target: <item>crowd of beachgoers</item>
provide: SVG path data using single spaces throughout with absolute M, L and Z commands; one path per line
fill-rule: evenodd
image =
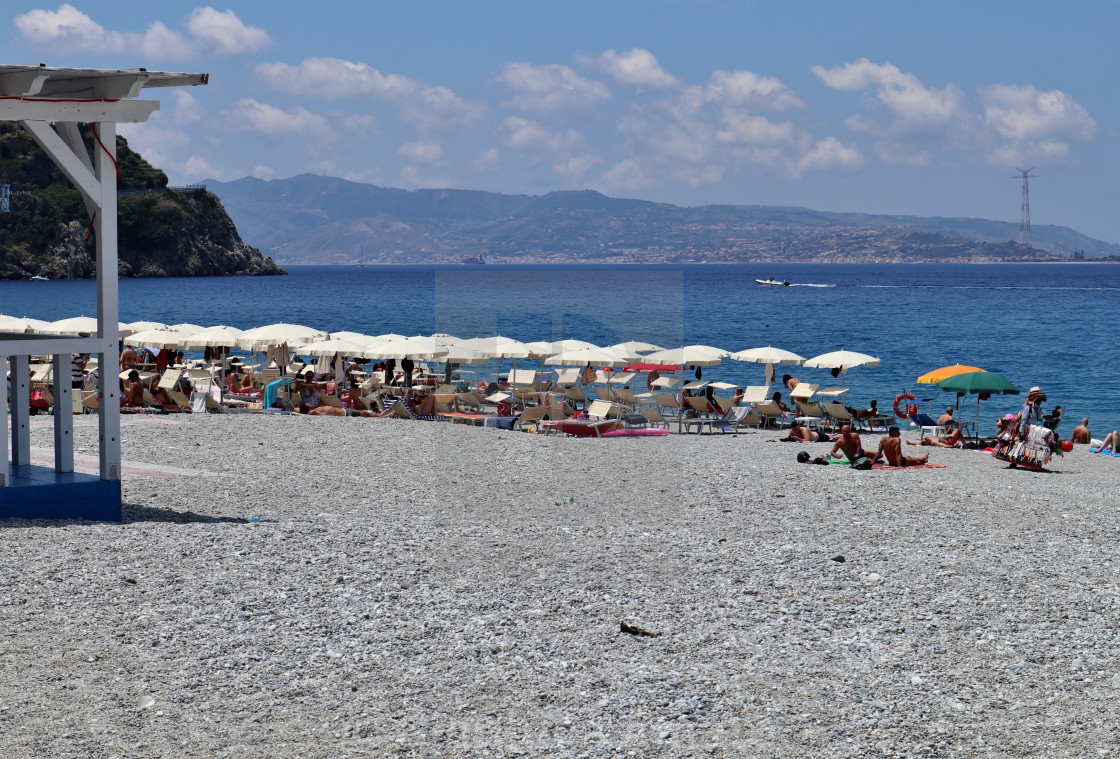
M 950 405 L 940 415 L 913 404 L 913 397 L 901 394 L 890 407 L 855 405 L 847 384 L 826 387 L 775 371 L 777 366 L 825 368 L 843 379 L 850 367 L 878 365 L 875 357 L 843 350 L 809 359 L 772 347 L 733 352 L 701 344 L 672 349 L 635 341 L 603 347 L 577 340 L 525 343 L 501 337 L 461 340 L 446 334 L 410 337 L 392 334 L 373 337 L 350 332 L 328 334 L 298 325 L 280 324 L 244 331 L 227 326 L 122 324 L 118 390 L 121 413 L 253 413 L 351 417 L 387 417 L 589 436 L 643 436 L 675 433 L 731 433 L 762 428 L 781 429 L 785 442 L 831 443 L 828 455 L 800 457 L 811 464 L 838 460 L 858 466 L 930 466 L 928 454 L 909 455 L 902 443 L 937 448 L 979 448 L 1037 469 L 1073 442 L 1111 453 L 1117 449 L 1117 434 L 1094 439 L 1083 421 L 1065 442 L 1060 439 L 1061 406 L 1044 409 L 1045 392 L 1032 386 L 1022 412 L 999 419 L 994 430 L 977 430 Z M 71 370 L 74 410 L 96 412 L 100 405 L 97 357 L 74 355 Z M 746 387 L 702 378 L 702 370 L 727 359 L 764 364 L 767 384 Z M 53 386 L 49 362 L 32 366 L 32 404 L 37 410 L 50 408 Z M 975 367 L 947 367 L 934 380 Z M 917 431 L 917 440 L 903 440 L 903 432 Z

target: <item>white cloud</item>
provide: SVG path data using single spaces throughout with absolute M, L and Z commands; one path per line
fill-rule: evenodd
M 125 35 L 107 30 L 70 4 L 61 4 L 57 11 L 37 9 L 15 16 L 14 23 L 24 38 L 33 43 L 48 45 L 63 43 L 79 52 L 103 51 L 108 52 L 124 52 L 126 45 Z
M 443 155 L 443 151 L 442 146 L 438 143 L 416 141 L 400 145 L 397 150 L 397 155 L 415 160 L 431 163 L 439 161 Z
M 750 106 L 755 108 L 781 110 L 804 106 L 803 102 L 793 92 L 789 87 L 776 78 L 762 75 L 747 70 L 729 71 L 716 70 L 712 74 L 708 83 L 703 89 L 704 100 L 726 107 Z
M 187 160 L 182 169 L 182 173 L 186 176 L 192 178 L 209 178 L 220 179 L 223 174 L 210 165 L 206 159 L 198 156 L 192 156 Z
M 1040 92 L 1032 86 L 995 85 L 981 89 L 981 93 L 984 109 L 984 124 L 1001 136 L 1016 141 L 1027 141 L 1051 138 L 1089 140 L 1095 136 L 1096 123 L 1087 110 L 1065 93 L 1058 91 Z
M 198 99 L 185 89 L 178 88 L 171 91 L 171 98 L 175 104 L 172 117 L 176 124 L 189 124 L 196 123 L 201 120 L 204 114 L 204 110 Z
M 502 160 L 500 152 L 497 148 L 488 148 L 481 153 L 472 163 L 472 168 L 477 171 L 486 170 L 494 168 L 501 164 Z
M 558 174 L 566 176 L 581 176 L 585 174 L 594 166 L 602 162 L 600 158 L 596 156 L 588 154 L 582 154 L 564 158 L 553 162 L 552 167 L 554 171 Z
M 219 12 L 209 7 L 194 9 L 187 25 L 191 38 L 154 20 L 144 33 L 110 31 L 71 5 L 63 3 L 56 11 L 37 9 L 15 16 L 14 23 L 25 40 L 52 50 L 98 53 L 128 53 L 141 52 L 147 60 L 181 60 L 197 55 L 204 50 L 226 55 L 252 52 L 271 41 L 267 33 L 260 29 L 245 26 L 232 11 Z
M 794 171 L 794 176 L 799 176 L 807 171 L 837 168 L 851 169 L 858 168 L 863 165 L 863 156 L 855 146 L 844 146 L 835 138 L 829 137 L 815 143 L 812 147 L 797 160 Z
M 878 99 L 895 118 L 894 131 L 912 130 L 925 133 L 943 126 L 963 113 L 963 93 L 952 83 L 940 89 L 928 87 L 912 74 L 904 73 L 891 63 L 875 64 L 863 58 L 830 70 L 816 65 L 811 70 L 827 87 L 842 91 L 875 90 Z
M 715 135 L 717 140 L 727 143 L 767 144 L 790 142 L 794 137 L 794 125 L 790 122 L 775 123 L 761 116 L 750 116 L 744 113 L 735 112 L 726 114 L 723 119 L 723 127 Z
M 574 130 L 570 130 L 565 133 L 555 133 L 550 131 L 538 122 L 528 120 L 517 117 L 507 117 L 504 122 L 510 133 L 507 143 L 510 147 L 527 150 L 543 151 L 552 154 L 556 154 L 580 147 L 584 144 L 584 137 Z
M 172 154 L 176 148 L 182 148 L 190 144 L 191 138 L 188 133 L 165 125 L 168 120 L 163 113 L 155 112 L 147 122 L 139 123 L 122 123 L 118 125 L 119 132 L 128 142 L 131 149 L 141 154 L 146 161 L 159 168 L 166 168 L 174 162 Z
M 194 54 L 194 44 L 180 33 L 170 29 L 157 20 L 151 24 L 141 40 L 140 47 L 146 59 L 151 60 L 181 60 L 189 57 Z
M 579 58 L 582 64 L 607 72 L 619 85 L 636 88 L 663 89 L 679 86 L 680 81 L 662 68 L 657 59 L 651 52 L 638 48 L 634 48 L 629 51 L 620 53 L 611 48 L 596 58 Z
M 599 184 L 605 189 L 610 190 L 638 190 L 649 186 L 653 183 L 634 159 L 627 159 L 617 163 L 600 176 Z
M 606 85 L 583 77 L 567 66 L 552 64 L 536 66 L 521 61 L 504 64 L 497 78 L 514 92 L 509 104 L 522 109 L 545 112 L 569 112 L 590 110 L 599 101 L 609 99 L 610 93 Z
M 276 174 L 275 170 L 273 168 L 263 165 L 257 165 L 250 171 L 250 175 L 257 178 L 267 180 L 274 178 Z
M 187 28 L 195 37 L 208 43 L 218 55 L 235 55 L 257 51 L 271 42 L 270 36 L 263 29 L 247 26 L 230 10 L 221 12 L 209 7 L 201 7 L 193 10 L 187 22 Z
M 378 132 L 378 127 L 376 119 L 370 115 L 360 115 L 352 114 L 343 117 L 342 122 L 345 128 L 354 133 L 360 136 L 368 136 Z
M 250 98 L 239 100 L 235 105 L 231 115 L 234 122 L 242 122 L 252 129 L 266 134 L 295 133 L 309 132 L 314 133 L 327 132 L 329 128 L 324 118 L 301 107 L 286 111 L 277 107 L 262 103 Z
M 484 111 L 483 106 L 463 100 L 448 88 L 429 85 L 405 76 L 383 73 L 365 64 L 330 58 L 309 58 L 294 66 L 279 62 L 259 64 L 255 72 L 273 89 L 291 94 L 332 99 L 343 97 L 374 97 L 395 104 L 404 119 L 426 126 L 450 126 L 473 122 L 480 118 Z

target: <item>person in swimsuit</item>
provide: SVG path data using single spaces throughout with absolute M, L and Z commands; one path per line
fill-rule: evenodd
M 858 434 L 852 432 L 850 424 L 843 424 L 840 431 L 841 433 L 835 441 L 835 445 L 830 452 L 830 457 L 835 458 L 840 458 L 838 452 L 842 451 L 849 461 L 855 461 L 856 458 L 863 457 L 867 457 Z
M 923 457 L 907 457 L 902 454 L 900 430 L 897 426 L 892 425 L 888 430 L 888 435 L 881 439 L 872 461 L 874 463 L 884 458 L 889 465 L 902 467 L 911 466 L 920 466 L 928 463 L 928 451 Z
M 787 437 L 781 439 L 785 441 L 808 442 L 832 442 L 833 440 L 829 435 L 823 432 L 811 429 L 795 419 L 792 424 Z
M 958 424 L 954 424 L 945 437 L 935 436 L 923 438 L 920 443 L 915 443 L 911 441 L 906 441 L 908 445 L 917 445 L 948 448 L 960 448 L 964 438 L 961 428 Z

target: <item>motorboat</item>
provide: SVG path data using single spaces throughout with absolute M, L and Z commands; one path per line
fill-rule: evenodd
M 49 281 L 49 278 L 43 276 L 37 275 L 30 277 L 30 281 Z
M 790 286 L 790 282 L 785 280 L 777 280 L 770 278 L 765 280 L 757 279 L 755 280 L 758 285 L 763 286 Z

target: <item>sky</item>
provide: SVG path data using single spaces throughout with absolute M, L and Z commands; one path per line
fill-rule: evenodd
M 820 210 L 1019 220 L 1022 184 L 1015 170 L 1032 168 L 1031 223 L 1067 226 L 1099 239 L 1120 243 L 1118 134 L 1120 50 L 1112 38 L 1120 24 L 1120 1 L 1062 4 L 1047 2 L 760 2 L 724 0 L 412 2 L 242 2 L 220 5 L 77 2 L 54 5 L 23 5 L 9 15 L 3 63 L 210 73 L 208 87 L 145 90 L 141 98 L 161 100 L 161 109 L 145 124 L 120 126 L 132 146 L 179 184 L 253 176 L 269 180 L 311 172 L 390 187 L 471 189 L 537 195 L 556 190 L 591 188 L 610 195 L 692 206 L 710 204 L 791 205 Z

